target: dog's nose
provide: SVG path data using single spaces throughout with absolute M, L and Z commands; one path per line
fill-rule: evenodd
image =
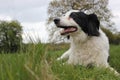
M 60 20 L 61 19 L 57 18 L 55 20 L 54 18 L 54 23 L 57 24 L 58 24 Z

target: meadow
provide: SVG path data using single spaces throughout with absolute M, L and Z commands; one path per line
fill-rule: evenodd
M 66 61 L 65 60 L 61 61 L 57 61 L 56 59 L 69 48 L 69 44 L 44 44 L 38 43 L 40 44 L 32 44 L 28 45 L 26 50 L 25 51 L 21 50 L 20 52 L 12 54 L 10 53 L 1 53 L 0 56 L 0 80 L 120 80 L 120 76 L 116 76 L 113 72 L 109 71 L 109 69 L 100 68 L 92 67 L 92 68 L 81 66 L 83 65 L 76 65 L 76 66 L 64 64 L 65 65 L 61 64 Z M 111 66 L 117 70 L 119 73 L 120 71 L 120 45 L 111 45 L 110 48 L 110 58 L 109 62 Z

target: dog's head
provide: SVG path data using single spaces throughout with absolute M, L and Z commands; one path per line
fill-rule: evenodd
M 94 14 L 90 14 L 88 15 L 84 13 L 79 11 L 80 10 L 74 10 L 67 12 L 65 15 L 59 18 L 54 19 L 54 23 L 55 23 L 57 27 L 65 29 L 61 32 L 61 36 L 62 35 L 70 34 L 68 35 L 73 34 L 76 32 L 83 31 L 84 32 L 89 36 L 99 36 L 99 24 L 100 24 L 98 19 L 96 15 Z

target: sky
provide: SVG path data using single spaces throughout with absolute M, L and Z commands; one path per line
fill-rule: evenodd
M 5 20 L 9 21 L 14 20 L 18 20 L 21 24 L 23 27 L 23 32 L 22 36 L 23 38 L 23 42 L 27 43 L 28 41 L 29 43 L 29 38 L 32 37 L 34 41 L 41 40 L 43 42 L 47 42 L 48 36 L 48 32 L 47 34 L 45 22 L 46 22 L 48 16 L 47 15 L 47 9 L 48 5 L 51 0 L 0 0 L 0 20 Z M 111 0 L 109 0 L 109 4 L 108 7 L 112 12 L 114 16 L 114 18 L 112 19 L 115 23 L 115 25 L 118 31 L 120 31 L 120 26 L 119 28 L 120 22 L 120 0 L 115 0 L 117 1 Z

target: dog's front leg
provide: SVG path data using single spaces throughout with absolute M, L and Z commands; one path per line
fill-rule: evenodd
M 108 69 L 109 69 L 114 72 L 115 75 L 120 76 L 120 74 L 113 68 L 109 66 L 108 65 Z
M 70 52 L 70 50 L 69 50 L 65 52 L 61 57 L 57 58 L 57 60 L 61 60 L 67 58 L 69 58 Z

